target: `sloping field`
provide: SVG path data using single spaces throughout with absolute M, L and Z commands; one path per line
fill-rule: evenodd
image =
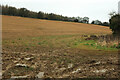
M 34 36 L 47 35 L 69 35 L 73 34 L 71 35 L 78 34 L 110 34 L 111 32 L 111 30 L 107 27 L 97 25 L 87 24 L 80 23 L 68 22 L 57 21 L 45 20 L 36 19 L 28 18 L 17 17 L 11 16 L 2 16 L 3 30 L 3 38 L 19 37 L 22 36 L 22 37 L 27 36 L 32 36 L 30 37 Z
M 118 53 L 117 49 L 104 47 L 99 46 L 94 39 L 90 40 L 90 34 L 111 34 L 111 30 L 107 27 L 95 25 L 78 23 L 57 21 L 45 20 L 27 18 L 8 16 L 2 16 L 3 21 L 2 30 L 3 34 L 2 47 L 3 54 L 2 52 L 2 76 L 4 79 L 15 78 L 49 78 L 101 78 L 115 78 L 119 77 L 119 72 L 118 65 L 119 67 L 118 58 Z M 87 35 L 82 35 L 85 34 Z

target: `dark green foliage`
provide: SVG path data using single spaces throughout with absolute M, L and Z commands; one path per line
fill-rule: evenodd
M 29 10 L 28 10 L 25 8 L 20 8 L 19 11 L 19 16 L 24 17 L 29 17 Z
M 56 15 L 52 13 L 51 13 L 49 14 L 48 15 L 48 19 L 51 20 L 56 20 Z
M 102 25 L 102 22 L 98 20 L 95 20 L 91 22 L 91 24 Z
M 38 11 L 38 15 L 37 18 L 42 19 L 44 19 L 44 13 L 40 11 L 39 13 Z
M 92 21 L 91 24 L 94 24 L 95 21 Z
M 2 6 L 2 14 L 7 15 L 8 15 L 8 11 L 9 9 L 7 4 L 6 6 Z
M 30 11 L 28 14 L 30 18 L 38 18 L 38 14 L 35 12 Z
M 78 19 L 75 19 L 74 22 L 78 22 Z
M 107 22 L 103 22 L 102 25 L 105 26 L 109 26 L 109 23 Z
M 98 20 L 95 20 L 90 23 L 93 24 L 105 26 L 109 26 L 109 22 L 102 22 Z
M 66 17 L 64 16 L 51 13 L 50 14 L 39 11 L 40 12 L 35 12 L 25 9 L 27 8 L 22 8 L 18 9 L 14 7 L 8 6 L 9 5 L 3 6 L 4 5 L 1 6 L 0 4 L 0 6 L 2 9 L 2 14 L 4 15 L 17 16 L 25 17 L 34 18 L 42 19 L 55 20 L 64 21 L 68 21 L 69 19 L 69 17 Z
M 8 14 L 14 16 L 18 15 L 17 14 L 17 9 L 14 7 L 9 7 L 8 10 Z
M 117 14 L 113 15 L 109 21 L 110 23 L 110 29 L 112 29 L 114 35 L 115 34 L 120 34 L 120 14 Z
M 85 23 L 89 23 L 89 18 L 88 17 L 84 17 L 82 21 L 78 21 L 80 20 L 76 18 L 78 17 L 69 17 L 56 14 L 52 13 L 45 13 L 40 11 L 38 12 L 34 12 L 29 10 L 25 8 L 20 8 L 18 9 L 14 7 L 8 6 L 7 5 L 5 6 L 1 5 L 3 6 L 0 5 L 0 6 L 2 9 L 2 14 L 4 15 L 17 16 L 26 17 L 33 18 L 44 19 L 51 20 L 66 21 L 76 22 Z

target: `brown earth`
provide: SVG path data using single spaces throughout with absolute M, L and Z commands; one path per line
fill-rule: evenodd
M 67 35 L 82 34 L 111 34 L 111 30 L 108 27 L 96 25 L 88 24 L 79 23 L 69 22 L 56 21 L 46 20 L 35 19 L 27 18 L 18 17 L 10 16 L 2 16 L 2 23 L 3 27 L 2 28 L 3 34 L 3 38 L 22 37 L 28 37 L 26 36 L 30 37 L 30 36 L 32 37 L 44 35 Z
M 105 51 L 107 52 L 99 51 L 76 49 L 68 48 L 70 49 L 58 48 L 47 48 L 39 47 L 33 48 L 29 51 L 25 51 L 22 49 L 26 49 L 23 47 L 13 47 L 9 49 L 5 49 L 4 47 L 4 50 L 9 50 L 7 51 L 3 51 L 3 78 L 9 78 L 13 76 L 21 76 L 28 75 L 27 79 L 28 78 L 35 78 L 38 73 L 40 72 L 44 72 L 44 74 L 43 78 L 118 78 L 119 76 L 118 71 L 119 73 L 119 67 L 118 67 L 120 64 L 118 64 L 118 53 L 116 52 L 111 52 Z M 24 64 L 25 64 L 29 66 L 27 70 L 25 67 L 16 67 L 15 65 L 19 63 Z M 31 60 L 26 60 L 26 58 L 31 58 Z M 20 52 L 14 52 L 17 50 Z M 13 49 L 17 49 L 15 50 Z
M 68 44 L 71 45 L 72 41 L 71 40 L 75 41 L 78 39 L 82 39 L 81 35 L 87 34 L 85 35 L 96 34 L 100 35 L 103 34 L 111 34 L 111 30 L 107 27 L 95 25 L 78 23 L 70 22 L 55 21 L 45 20 L 34 19 L 18 17 L 8 16 L 2 16 L 3 20 L 3 24 L 2 28 L 3 34 L 3 45 L 2 51 L 3 49 L 2 58 L 3 63 L 2 68 L 3 78 L 9 78 L 17 76 L 17 77 L 22 76 L 29 78 L 36 78 L 36 75 L 38 75 L 38 73 L 42 72 L 45 74 L 40 77 L 43 78 L 118 78 L 119 76 L 119 68 L 118 66 L 120 65 L 118 62 L 118 51 L 114 51 L 96 50 L 91 50 L 86 48 L 82 48 L 82 44 L 80 48 L 80 45 L 79 48 L 68 46 Z M 16 66 L 16 64 L 23 64 L 23 66 Z M 41 42 L 43 43 L 38 43 Z

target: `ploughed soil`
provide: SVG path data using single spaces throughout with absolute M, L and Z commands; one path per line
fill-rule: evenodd
M 27 74 L 27 78 L 36 78 L 36 76 L 39 72 L 43 72 L 44 73 L 42 77 L 43 78 L 118 78 L 119 76 L 119 68 L 118 66 L 120 65 L 118 62 L 118 58 L 119 56 L 117 51 L 111 51 L 89 50 L 85 50 L 73 48 L 58 48 L 38 47 L 34 47 L 29 50 L 25 50 L 24 46 L 18 46 L 20 47 L 12 46 L 3 47 L 2 59 L 3 63 L 3 78 L 10 78 L 13 76 L 26 76 Z M 26 66 L 16 66 L 16 64 L 23 64 Z
M 70 22 L 55 21 L 45 20 L 27 18 L 8 16 L 2 16 L 2 38 L 3 42 L 2 47 L 3 52 L 2 55 L 2 63 L 3 61 L 2 68 L 2 77 L 5 78 L 115 78 L 119 77 L 119 62 L 118 58 L 119 56 L 119 52 L 117 51 L 94 50 L 88 47 L 82 46 L 84 45 L 79 45 L 79 47 L 74 47 L 73 45 L 74 41 L 76 43 L 74 45 L 78 44 L 79 40 L 79 35 L 87 34 L 89 35 L 92 34 L 99 34 L 97 35 L 106 34 L 111 34 L 112 32 L 108 27 L 89 24 L 76 23 Z M 40 37 L 43 36 L 50 36 L 53 35 L 57 35 L 55 36 L 62 35 L 78 35 L 76 38 L 70 36 L 54 37 Z M 78 40 L 77 42 L 75 41 Z

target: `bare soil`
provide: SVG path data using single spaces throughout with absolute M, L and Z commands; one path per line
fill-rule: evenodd
M 2 29 L 3 35 L 3 42 L 2 47 L 3 45 L 2 51 L 3 49 L 2 57 L 3 65 L 2 63 L 2 68 L 3 78 L 10 78 L 16 76 L 26 76 L 26 78 L 35 78 L 38 73 L 42 72 L 45 74 L 44 75 L 40 77 L 45 78 L 118 78 L 119 76 L 119 51 L 113 51 L 107 50 L 109 51 L 103 50 L 89 49 L 89 47 L 86 47 L 81 45 L 78 47 L 71 47 L 73 41 L 76 41 L 77 39 L 81 39 L 80 35 L 87 34 L 85 35 L 96 34 L 100 35 L 103 34 L 111 34 L 111 30 L 107 27 L 95 25 L 69 22 L 55 21 L 44 20 L 25 18 L 9 16 L 2 16 L 3 18 L 3 25 Z M 15 66 L 19 64 L 24 64 L 21 66 Z M 70 46 L 67 46 L 69 42 Z M 66 36 L 61 36 L 63 35 L 68 35 Z M 61 37 L 56 37 L 56 36 L 60 36 Z
M 9 78 L 12 76 L 20 76 L 29 75 L 29 78 L 35 78 L 36 75 L 40 72 L 44 72 L 44 78 L 99 78 L 115 78 L 119 77 L 118 72 L 119 72 L 119 68 L 118 66 L 120 65 L 118 62 L 118 52 L 110 51 L 95 51 L 91 50 L 73 49 L 55 48 L 40 47 L 32 48 L 32 49 L 28 51 L 24 51 L 24 47 L 11 47 L 11 46 L 6 49 L 4 48 L 3 53 L 3 78 Z M 14 66 L 18 63 L 25 64 L 31 68 L 29 68 L 27 69 L 23 67 L 18 67 Z M 31 58 L 31 60 L 26 60 L 26 58 Z M 69 69 L 68 67 L 71 63 L 72 65 Z M 19 52 L 16 52 L 17 49 Z M 7 50 L 9 51 L 4 51 Z

